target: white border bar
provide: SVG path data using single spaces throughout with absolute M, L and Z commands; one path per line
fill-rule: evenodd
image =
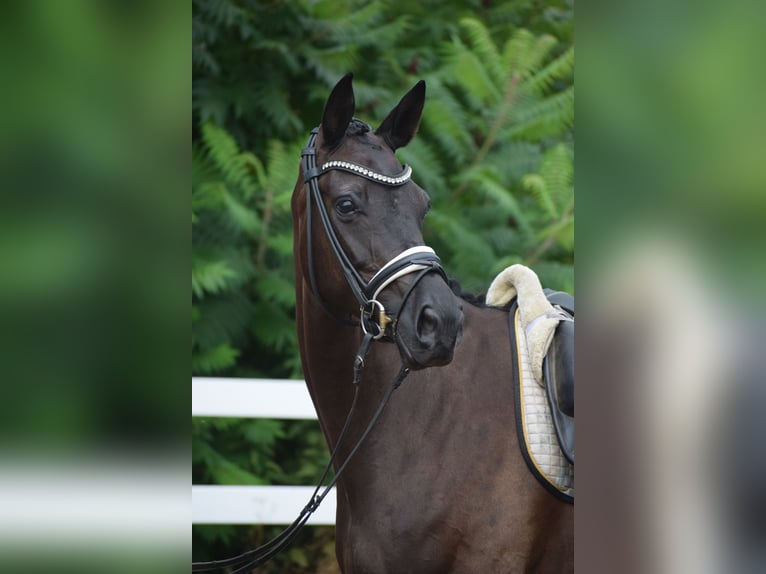
M 192 416 L 205 417 L 283 418 L 281 419 L 317 419 L 316 413 L 304 381 L 272 379 L 245 379 L 192 377 Z
M 310 499 L 315 487 L 311 486 L 236 486 L 192 485 L 192 522 L 196 524 L 291 524 Z M 308 525 L 335 525 L 336 503 L 336 492 L 334 487 L 308 521 Z

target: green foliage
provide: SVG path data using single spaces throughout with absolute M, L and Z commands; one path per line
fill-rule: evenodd
M 413 166 L 415 180 L 431 194 L 433 207 L 424 227 L 425 240 L 437 250 L 448 271 L 470 291 L 482 291 L 503 267 L 520 262 L 534 267 L 545 286 L 573 292 L 574 240 L 573 162 L 574 58 L 571 0 L 487 2 L 438 0 L 365 2 L 361 0 L 274 2 L 258 0 L 193 0 L 192 371 L 194 375 L 301 377 L 295 332 L 290 199 L 308 130 L 319 122 L 328 91 L 345 72 L 354 71 L 358 118 L 379 122 L 416 79 L 426 79 L 428 93 L 420 134 L 397 155 Z M 317 422 L 222 419 L 193 419 L 193 474 L 195 483 L 240 484 L 313 484 L 328 456 Z M 274 529 L 259 527 L 199 526 L 193 528 L 195 559 L 222 557 L 267 540 Z M 314 572 L 318 560 L 333 559 L 332 529 L 311 528 L 291 551 L 266 572 Z
M 225 129 L 208 122 L 201 126 L 201 139 L 194 143 L 193 160 L 195 164 L 192 197 L 193 252 L 192 257 L 193 332 L 192 351 L 193 371 L 198 374 L 220 373 L 237 365 L 237 371 L 278 376 L 299 376 L 299 369 L 294 323 L 293 273 L 291 256 L 292 240 L 289 208 L 295 157 L 299 157 L 300 146 L 287 146 L 278 141 L 269 142 L 263 159 L 242 150 Z
M 301 376 L 295 331 L 290 200 L 301 143 L 287 144 L 277 140 L 268 142 L 261 157 L 242 149 L 227 130 L 209 121 L 200 126 L 200 137 L 193 142 L 192 233 L 192 372 L 196 375 L 295 377 Z M 198 484 L 309 484 L 317 479 L 328 455 L 317 422 L 197 418 L 192 421 L 192 447 L 193 483 Z M 194 527 L 195 559 L 208 559 L 233 553 L 225 548 L 241 537 L 240 529 L 227 526 Z M 304 547 L 293 549 L 273 565 L 308 563 L 307 548 L 330 555 L 331 529 L 318 529 Z M 263 542 L 275 534 L 275 528 L 259 528 L 245 535 L 251 545 Z
M 420 146 L 401 151 L 401 156 L 417 167 L 421 154 L 431 166 L 429 177 L 441 176 L 430 188 L 435 208 L 425 230 L 427 241 L 437 247 L 448 269 L 472 291 L 486 288 L 488 278 L 512 261 L 533 265 L 543 260 L 557 263 L 554 267 L 544 265 L 537 270 L 545 286 L 573 291 L 574 240 L 572 131 L 574 112 L 573 85 L 574 48 L 568 47 L 557 54 L 558 42 L 550 35 L 536 36 L 528 30 L 500 26 L 493 34 L 485 23 L 471 16 L 460 19 L 460 29 L 441 45 L 444 65 L 426 76 L 430 97 L 424 116 Z M 434 166 L 433 158 L 444 158 L 440 165 Z

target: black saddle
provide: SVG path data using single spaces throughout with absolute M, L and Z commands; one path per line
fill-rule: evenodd
M 551 410 L 554 426 L 561 449 L 567 459 L 574 465 L 574 320 L 568 321 L 562 320 L 556 329 L 549 349 L 543 361 L 543 377 Z M 545 294 L 549 301 L 574 319 L 574 297 L 564 292 L 556 292 L 546 289 Z

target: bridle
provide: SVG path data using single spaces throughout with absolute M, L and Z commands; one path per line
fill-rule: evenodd
M 192 563 L 192 572 L 213 570 L 229 567 L 236 568 L 230 574 L 242 574 L 264 564 L 290 545 L 302 527 L 332 489 L 353 457 L 374 427 L 393 393 L 402 383 L 409 373 L 409 368 L 402 366 L 359 439 L 339 466 L 328 484 L 322 488 L 346 434 L 356 409 L 364 363 L 373 341 L 380 340 L 395 341 L 397 336 L 397 318 L 414 288 L 427 273 L 434 271 L 447 278 L 438 257 L 430 247 L 418 246 L 406 249 L 383 265 L 368 282 L 363 279 L 346 254 L 333 227 L 321 196 L 318 183 L 319 177 L 331 170 L 341 170 L 390 187 L 399 187 L 410 181 L 412 169 L 403 165 L 403 172 L 394 176 L 380 174 L 365 166 L 351 162 L 334 160 L 317 167 L 315 141 L 320 128 L 314 128 L 302 153 L 302 169 L 306 186 L 306 206 L 308 266 L 310 288 L 324 310 L 336 320 L 346 324 L 357 324 L 334 314 L 319 292 L 313 258 L 312 231 L 312 204 L 315 204 L 330 244 L 346 280 L 360 306 L 360 325 L 364 335 L 354 361 L 354 393 L 352 403 L 327 465 L 308 503 L 301 511 L 295 521 L 272 540 L 256 548 L 227 559 Z M 400 278 L 413 273 L 417 274 L 402 297 L 396 314 L 389 314 L 377 298 L 383 290 Z
M 350 161 L 332 160 L 317 167 L 315 141 L 320 128 L 314 128 L 302 153 L 302 168 L 306 190 L 306 218 L 308 271 L 310 288 L 324 310 L 337 321 L 347 324 L 356 324 L 339 316 L 331 310 L 319 292 L 313 255 L 312 204 L 315 204 L 327 238 L 348 285 L 360 306 L 359 323 L 365 335 L 370 334 L 374 340 L 385 339 L 394 342 L 397 332 L 397 319 L 414 288 L 425 275 L 432 271 L 439 273 L 446 281 L 447 277 L 434 250 L 427 246 L 418 246 L 407 249 L 391 259 L 367 282 L 360 275 L 345 252 L 333 226 L 319 190 L 318 180 L 324 174 L 333 170 L 344 171 L 389 187 L 400 187 L 410 181 L 412 169 L 405 165 L 401 173 L 392 176 L 379 173 L 365 166 Z M 417 274 L 404 293 L 396 314 L 389 314 L 378 298 L 382 291 L 401 277 L 413 273 Z

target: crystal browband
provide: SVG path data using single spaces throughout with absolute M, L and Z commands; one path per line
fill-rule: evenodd
M 366 178 L 370 180 L 392 186 L 400 186 L 410 180 L 412 170 L 410 166 L 405 165 L 403 170 L 398 176 L 389 176 L 378 173 L 364 166 L 352 162 L 344 161 L 330 161 L 323 164 L 319 170 L 320 174 L 333 169 L 343 170 Z

